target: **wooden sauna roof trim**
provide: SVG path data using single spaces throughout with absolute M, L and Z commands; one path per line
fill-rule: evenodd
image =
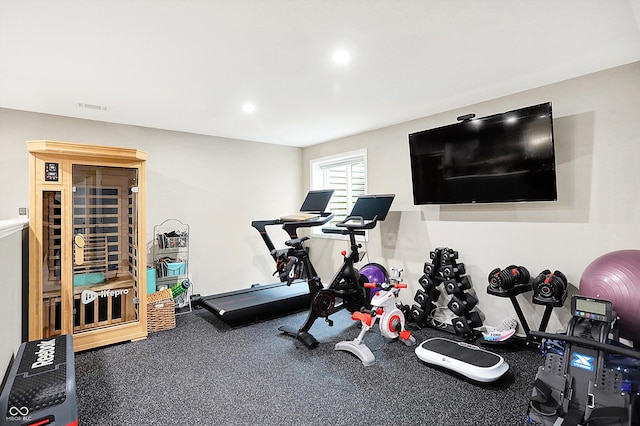
M 132 148 L 128 148 L 104 146 L 46 140 L 36 140 L 34 141 L 27 141 L 28 151 L 34 153 L 52 153 L 75 156 L 82 155 L 82 156 L 95 157 L 118 160 L 146 160 L 148 156 L 148 152 Z

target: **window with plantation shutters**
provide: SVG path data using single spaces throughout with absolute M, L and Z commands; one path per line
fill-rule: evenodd
M 312 189 L 334 189 L 335 191 L 329 203 L 328 210 L 334 213 L 334 218 L 326 226 L 333 226 L 338 222 L 344 219 L 351 210 L 358 197 L 366 194 L 366 149 L 341 155 L 311 160 L 311 181 Z M 313 229 L 313 233 L 321 233 L 321 229 Z

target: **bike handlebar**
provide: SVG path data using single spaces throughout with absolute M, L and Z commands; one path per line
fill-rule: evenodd
M 401 288 L 407 288 L 407 284 L 405 283 L 397 283 L 392 286 L 387 285 L 385 286 L 381 285 L 377 283 L 364 283 L 364 288 L 378 288 L 378 287 L 382 288 L 386 287 Z
M 361 216 L 349 216 L 334 225 L 337 227 L 343 227 L 351 230 L 362 229 L 372 229 L 376 226 L 378 217 L 376 214 L 371 221 L 365 222 L 365 219 Z M 360 222 L 358 223 L 353 223 L 354 219 Z

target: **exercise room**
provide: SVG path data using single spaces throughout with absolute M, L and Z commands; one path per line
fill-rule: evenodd
M 474 425 L 640 425 L 640 23 L 640 0 L 301 0 L 122 1 L 0 0 L 0 268 L 3 272 L 0 306 L 0 425 L 8 425 Z

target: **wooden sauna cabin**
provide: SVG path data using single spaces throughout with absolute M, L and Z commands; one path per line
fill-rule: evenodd
M 146 300 L 145 186 L 147 153 L 136 149 L 100 146 L 43 140 L 27 142 L 30 162 L 30 199 L 29 298 L 28 327 L 30 340 L 46 338 L 62 334 L 73 334 L 75 351 L 83 350 L 129 340 L 141 339 L 147 337 Z

